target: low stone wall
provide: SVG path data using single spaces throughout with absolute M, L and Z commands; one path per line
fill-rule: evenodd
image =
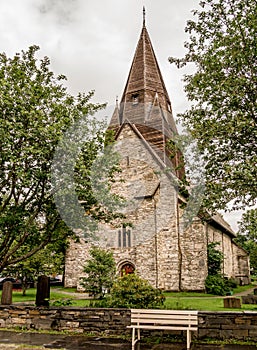
M 131 334 L 131 330 L 126 328 L 130 323 L 130 309 L 105 309 L 65 307 L 60 307 L 38 308 L 31 306 L 8 306 L 0 305 L 0 328 L 12 328 L 19 327 L 25 329 L 67 331 L 82 333 L 84 332 L 103 333 L 113 335 L 118 335 Z M 232 338 L 240 340 L 248 340 L 257 341 L 257 312 L 246 311 L 240 312 L 225 312 L 199 312 L 199 328 L 195 338 L 202 339 L 206 337 L 223 340 Z M 148 330 L 145 334 L 151 334 Z
M 68 331 L 81 333 L 84 332 L 91 332 L 121 335 L 125 332 L 130 333 L 130 330 L 125 327 L 130 324 L 130 310 L 126 309 L 102 309 L 90 308 L 68 307 L 60 307 L 38 308 L 31 306 L 6 306 L 0 305 L 0 328 L 9 328 L 20 327 L 24 329 Z
M 207 337 L 225 340 L 226 339 L 234 338 L 240 340 L 250 340 L 257 341 L 257 312 L 246 311 L 240 312 L 225 312 L 199 312 L 199 321 L 198 338 L 201 339 Z

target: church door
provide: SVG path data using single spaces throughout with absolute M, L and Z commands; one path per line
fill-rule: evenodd
M 124 263 L 126 264 L 122 265 L 121 270 L 121 276 L 127 275 L 129 274 L 133 274 L 135 270 L 135 267 L 130 263 Z

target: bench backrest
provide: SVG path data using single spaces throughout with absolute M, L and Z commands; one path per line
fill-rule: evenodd
M 198 325 L 198 311 L 182 310 L 170 310 L 148 309 L 131 309 L 131 325 L 141 325 L 169 326 L 173 326 L 179 329 L 184 329 L 182 328 L 188 329 L 192 328 L 196 329 Z

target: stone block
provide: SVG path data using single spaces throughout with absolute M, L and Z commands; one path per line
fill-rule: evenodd
M 224 298 L 224 308 L 241 308 L 241 302 L 240 298 L 228 297 L 230 298 Z
M 198 331 L 198 337 L 199 339 L 207 337 L 210 338 L 215 338 L 220 339 L 221 335 L 221 330 L 219 329 L 204 329 L 200 328 Z
M 248 317 L 241 316 L 235 318 L 235 324 L 240 325 L 250 325 L 251 323 L 251 319 L 252 318 Z

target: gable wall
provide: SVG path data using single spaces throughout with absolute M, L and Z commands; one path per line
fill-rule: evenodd
M 132 227 L 128 228 L 131 232 L 132 247 L 118 247 L 118 231 L 122 229 L 121 225 L 100 225 L 98 235 L 98 245 L 113 250 L 118 272 L 123 263 L 128 262 L 134 265 L 137 272 L 141 277 L 148 280 L 153 286 L 166 290 L 204 290 L 204 282 L 207 275 L 207 243 L 212 242 L 220 242 L 219 248 L 225 256 L 223 267 L 224 274 L 229 277 L 247 274 L 247 254 L 233 243 L 228 235 L 210 224 L 203 224 L 197 217 L 186 231 L 181 230 L 182 210 L 180 210 L 180 226 L 178 222 L 178 202 L 176 188 L 173 184 L 170 177 L 165 174 L 145 144 L 140 141 L 130 125 L 125 125 L 118 137 L 118 145 L 121 156 L 121 164 L 122 172 L 117 174 L 117 178 L 112 189 L 114 193 L 119 194 L 127 198 L 134 199 L 134 195 L 139 197 L 126 213 L 126 221 L 131 223 Z M 67 287 L 76 286 L 78 278 L 83 276 L 83 267 L 89 256 L 90 245 L 82 240 L 80 244 L 72 242 L 66 256 L 66 276 L 65 283 Z

